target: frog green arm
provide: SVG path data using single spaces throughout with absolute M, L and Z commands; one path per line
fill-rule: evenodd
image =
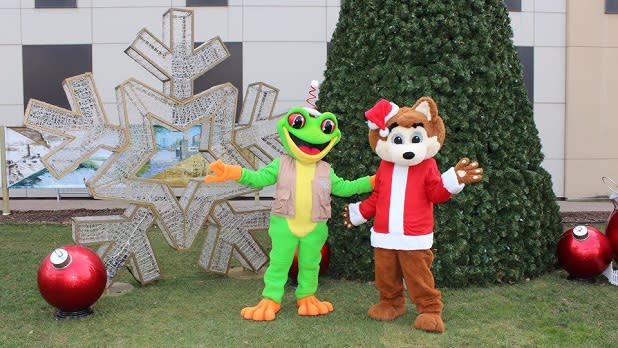
M 369 176 L 362 177 L 354 180 L 347 180 L 343 179 L 336 175 L 332 167 L 330 172 L 331 180 L 331 194 L 341 197 L 349 197 L 356 194 L 371 192 L 372 188 L 371 181 Z
M 280 160 L 279 157 L 266 166 L 256 171 L 249 169 L 243 167 L 242 172 L 240 179 L 237 181 L 241 184 L 249 186 L 255 188 L 259 188 L 272 185 L 277 182 Z

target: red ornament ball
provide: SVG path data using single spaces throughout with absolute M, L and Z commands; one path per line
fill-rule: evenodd
M 572 277 L 585 278 L 591 278 L 596 276 L 605 270 L 612 260 L 612 250 L 609 241 L 605 235 L 597 229 L 591 226 L 587 226 L 579 225 L 564 232 L 558 243 L 557 250 L 558 261 L 562 266 Z
M 106 268 L 98 255 L 88 248 L 82 246 L 75 245 L 71 246 L 64 246 L 55 250 L 42 261 L 37 274 L 38 287 L 42 296 L 49 304 L 58 309 L 55 318 L 71 317 L 74 312 L 76 317 L 93 313 L 89 306 L 94 304 L 102 294 L 105 288 L 107 280 Z
M 618 261 L 618 210 L 614 210 L 610 215 L 606 229 L 605 234 L 608 239 L 613 250 L 613 256 L 614 260 Z
M 319 274 L 322 275 L 328 268 L 329 263 L 331 254 L 328 242 L 326 242 L 321 249 L 321 257 Z M 298 247 L 297 247 L 294 255 L 293 262 L 290 268 L 288 275 L 291 279 L 296 279 L 298 272 Z

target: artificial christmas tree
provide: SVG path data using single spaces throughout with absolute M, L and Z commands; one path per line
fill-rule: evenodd
M 511 39 L 512 35 L 507 12 L 502 0 L 465 0 L 442 2 L 423 0 L 347 0 L 342 2 L 339 20 L 329 49 L 325 79 L 321 86 L 318 107 L 338 114 L 345 142 L 331 152 L 328 159 L 343 177 L 356 177 L 376 172 L 378 160 L 369 147 L 364 112 L 382 97 L 403 106 L 412 105 L 420 96 L 431 96 L 438 104 L 447 129 L 447 140 L 436 159 L 444 171 L 464 155 L 477 160 L 486 172 L 482 183 L 472 185 L 446 205 L 437 207 L 434 250 L 435 256 L 434 273 L 440 286 L 458 286 L 515 281 L 542 273 L 555 265 L 555 247 L 561 233 L 560 218 L 549 174 L 540 166 L 543 158 L 540 141 L 524 86 L 521 65 Z M 348 231 L 339 220 L 331 219 L 332 274 L 346 278 L 373 279 L 372 253 L 368 236 L 369 224 Z M 333 209 L 342 209 L 344 200 L 337 200 Z

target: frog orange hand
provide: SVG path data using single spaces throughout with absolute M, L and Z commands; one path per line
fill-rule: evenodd
M 457 176 L 458 182 L 461 184 L 475 183 L 481 181 L 483 176 L 483 170 L 476 161 L 472 162 L 467 158 L 463 157 L 454 167 Z
M 215 175 L 208 175 L 204 177 L 205 183 L 210 184 L 208 183 L 222 182 L 230 180 L 238 181 L 241 177 L 242 172 L 242 168 L 237 165 L 229 165 L 219 160 L 209 164 L 209 170 Z

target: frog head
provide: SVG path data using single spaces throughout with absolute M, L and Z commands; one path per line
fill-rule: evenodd
M 341 133 L 338 126 L 338 122 L 334 114 L 329 112 L 321 113 L 315 109 L 300 107 L 292 107 L 288 113 L 277 122 L 277 129 L 282 144 L 290 156 L 302 162 L 311 163 L 317 162 L 323 158 L 341 138 Z

